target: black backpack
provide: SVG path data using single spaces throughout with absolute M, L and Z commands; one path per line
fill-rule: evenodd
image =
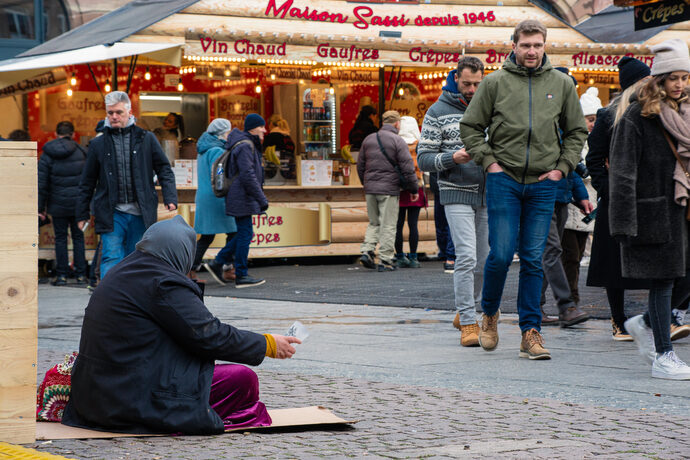
M 227 194 L 231 185 L 238 176 L 237 172 L 231 179 L 226 175 L 226 171 L 228 171 L 228 161 L 230 160 L 232 151 L 238 146 L 244 143 L 252 145 L 253 149 L 253 143 L 249 140 L 244 139 L 238 142 L 232 146 L 230 150 L 225 150 L 213 163 L 210 177 L 212 189 L 216 197 L 225 197 Z

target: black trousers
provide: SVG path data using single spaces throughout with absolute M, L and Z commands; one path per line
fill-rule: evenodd
M 68 241 L 68 228 L 71 235 L 73 246 L 73 257 L 75 273 L 78 276 L 85 276 L 86 272 L 86 262 L 85 255 L 84 234 L 78 227 L 75 217 L 60 217 L 52 216 L 55 236 L 55 248 L 58 276 L 67 276 L 69 272 Z

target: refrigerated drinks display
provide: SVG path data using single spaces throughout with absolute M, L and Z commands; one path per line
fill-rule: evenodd
M 331 160 L 339 157 L 338 143 L 338 120 L 337 99 L 333 87 L 326 85 L 300 85 L 301 105 L 300 115 L 302 128 L 299 148 L 303 158 L 310 159 Z

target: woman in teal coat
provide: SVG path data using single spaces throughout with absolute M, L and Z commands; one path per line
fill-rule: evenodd
M 206 251 L 217 234 L 226 233 L 226 244 L 230 242 L 237 230 L 235 219 L 225 214 L 225 199 L 221 197 L 216 197 L 211 187 L 211 179 L 213 162 L 224 152 L 224 147 L 228 134 L 231 130 L 231 124 L 227 119 L 217 118 L 210 123 L 207 129 L 197 141 L 197 167 L 198 185 L 195 202 L 196 208 L 194 226 L 196 233 L 202 235 L 197 243 L 193 267 L 190 277 L 194 279 Z

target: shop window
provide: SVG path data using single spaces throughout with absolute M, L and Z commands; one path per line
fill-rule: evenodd
M 0 38 L 13 39 L 36 39 L 34 23 L 34 1 L 4 1 L 0 3 L 3 7 L 0 17 L 0 23 L 3 25 L 0 28 Z
M 43 21 L 43 27 L 45 36 L 43 40 L 49 40 L 71 30 L 70 19 L 70 13 L 69 9 L 63 0 L 44 0 Z

